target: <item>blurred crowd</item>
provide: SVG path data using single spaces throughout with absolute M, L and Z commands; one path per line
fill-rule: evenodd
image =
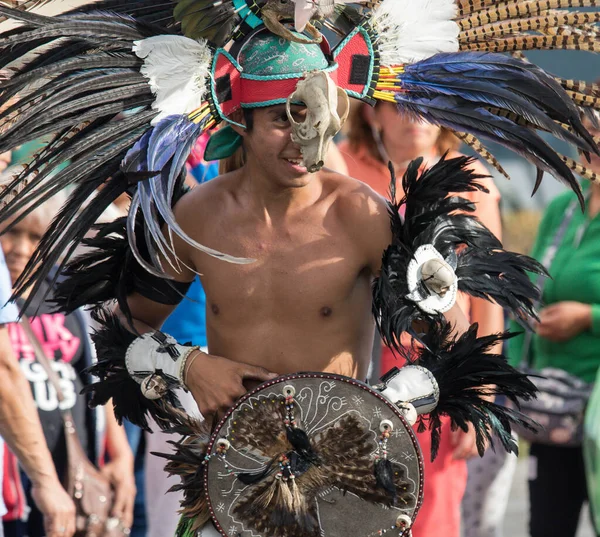
M 87 457 L 109 480 L 116 494 L 112 513 L 136 537 L 168 537 L 175 534 L 181 493 L 166 493 L 177 481 L 163 473 L 163 460 L 151 453 L 169 451 L 168 436 L 157 428 L 151 435 L 128 423 L 119 426 L 110 407 L 90 411 L 83 388 L 91 382 L 85 370 L 95 359 L 89 336 L 94 324 L 84 310 L 67 315 L 52 309 L 52 287 L 59 275 L 51 274 L 38 298 L 34 296 L 24 311 L 37 343 L 18 320 L 16 309 L 9 305 L 0 310 L 0 436 L 4 437 L 2 495 L 5 506 L 3 524 L 5 535 L 39 537 L 44 535 L 71 537 L 73 507 L 63 488 L 67 459 L 64 414 L 67 409 Z M 480 180 L 486 189 L 468 194 L 476 216 L 512 249 L 548 261 L 548 248 L 554 251 L 548 267 L 553 279 L 541 283 L 543 291 L 539 322 L 531 339 L 515 338 L 496 351 L 505 353 L 514 365 L 559 369 L 589 385 L 594 383 L 600 360 L 600 187 L 585 184 L 586 210 L 574 210 L 565 225 L 561 223 L 575 199 L 573 192 L 561 192 L 554 199 L 542 190 L 538 197 L 551 203 L 531 206 L 526 171 L 517 169 L 512 192 L 504 198 L 505 186 L 487 176 Z M 425 466 L 424 502 L 412 531 L 413 537 L 501 537 L 517 456 L 489 448 L 482 459 L 477 456 L 473 431 L 454 430 L 446 423 L 438 458 L 430 462 L 430 435 L 418 433 Z M 445 155 L 460 155 L 460 141 L 442 128 L 400 117 L 392 104 L 382 103 L 373 108 L 358 103 L 353 109 L 348 125 L 329 154 L 326 167 L 364 181 L 383 197 L 389 197 L 389 162 L 393 163 L 397 177 L 401 177 L 410 161 L 423 155 L 425 168 Z M 524 446 L 529 460 L 529 525 L 531 537 L 575 537 L 582 509 L 595 490 L 595 442 L 591 437 L 585 466 L 583 442 L 562 443 L 558 440 Z M 17 222 L 0 239 L 0 301 L 3 305 L 65 198 L 62 193 Z M 207 347 L 204 294 L 198 277 L 184 300 L 162 328 L 178 340 Z M 500 307 L 488 301 L 461 297 L 461 306 L 471 321 L 479 323 L 479 335 L 503 332 L 510 322 Z M 200 138 L 188 162 L 188 186 L 192 188 L 219 175 L 219 165 L 202 160 L 207 137 Z M 0 156 L 5 177 L 43 146 L 43 140 Z M 396 364 L 398 359 L 378 341 L 373 342 L 372 382 Z M 125 197 L 102 215 L 105 222 L 126 214 L 129 199 Z M 38 342 L 59 378 L 59 394 L 39 358 Z M 492 171 L 475 158 L 472 169 L 486 176 Z M 191 397 L 181 396 L 188 413 L 199 412 Z M 594 156 L 589 166 L 600 174 L 600 160 Z M 544 184 L 554 188 L 549 178 Z M 599 136 L 591 123 L 587 126 Z

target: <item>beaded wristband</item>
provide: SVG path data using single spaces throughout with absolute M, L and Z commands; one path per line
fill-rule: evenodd
M 180 371 L 180 378 L 182 386 L 186 391 L 189 391 L 186 381 L 189 370 L 197 357 L 201 354 L 206 354 L 196 346 L 191 348 L 190 352 L 186 354 L 182 361 Z M 199 351 L 196 353 L 190 358 L 194 350 Z

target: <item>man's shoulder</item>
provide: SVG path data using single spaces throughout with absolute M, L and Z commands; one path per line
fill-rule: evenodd
M 335 204 L 337 214 L 352 240 L 360 250 L 364 252 L 366 257 L 366 261 L 375 273 L 383 251 L 391 241 L 390 224 L 387 201 L 363 182 L 346 176 L 336 175 L 325 179 L 325 185 L 329 180 L 331 185 L 335 185 L 335 193 L 336 197 Z
M 324 184 L 334 192 L 336 197 L 336 204 L 342 216 L 349 219 L 356 220 L 384 215 L 387 217 L 387 204 L 386 200 L 373 190 L 370 186 L 359 180 L 348 176 L 335 173 L 331 173 L 324 177 Z
M 205 209 L 213 214 L 215 204 L 223 203 L 232 191 L 233 187 L 232 173 L 218 176 L 211 180 L 197 185 L 184 195 L 177 203 L 177 210 L 180 215 L 193 214 L 197 215 Z

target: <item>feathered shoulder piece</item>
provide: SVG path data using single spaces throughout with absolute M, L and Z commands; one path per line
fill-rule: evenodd
M 510 452 L 517 453 L 517 444 L 511 434 L 511 423 L 533 430 L 538 426 L 520 413 L 493 402 L 496 396 L 501 394 L 507 397 L 519 408 L 519 400 L 528 400 L 536 396 L 537 389 L 527 376 L 509 365 L 505 357 L 491 352 L 495 345 L 512 336 L 508 333 L 477 337 L 478 325 L 474 323 L 468 331 L 458 337 L 451 336 L 452 326 L 434 323 L 423 340 L 424 346 L 415 354 L 419 357 L 413 363 L 426 368 L 433 374 L 439 387 L 439 400 L 436 408 L 425 417 L 420 418 L 419 431 L 430 429 L 432 436 L 432 460 L 436 456 L 439 445 L 441 428 L 441 416 L 450 416 L 452 428 L 459 428 L 466 432 L 470 424 L 475 430 L 478 450 L 482 457 L 487 443 L 494 447 L 494 437 L 498 438 L 503 448 Z
M 373 312 L 385 344 L 401 352 L 400 337 L 403 332 L 414 332 L 413 325 L 417 320 L 436 321 L 454 305 L 459 290 L 472 296 L 491 300 L 508 309 L 525 325 L 536 316 L 533 304 L 539 297 L 539 292 L 529 279 L 527 272 L 545 273 L 544 268 L 532 258 L 503 250 L 500 241 L 472 214 L 474 206 L 460 195 L 477 190 L 485 190 L 477 180 L 482 178 L 470 169 L 471 158 L 465 157 L 449 159 L 445 157 L 421 174 L 422 158 L 410 163 L 402 180 L 403 198 L 397 199 L 395 178 L 391 164 L 391 201 L 389 207 L 393 240 L 383 255 L 381 272 L 373 286 Z

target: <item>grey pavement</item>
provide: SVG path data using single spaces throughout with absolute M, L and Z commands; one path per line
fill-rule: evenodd
M 504 537 L 528 537 L 528 503 L 527 480 L 527 458 L 520 458 L 518 463 L 516 472 L 512 487 L 504 525 Z M 577 537 L 594 537 L 588 511 L 584 507 Z M 554 516 L 551 512 L 547 516 Z

